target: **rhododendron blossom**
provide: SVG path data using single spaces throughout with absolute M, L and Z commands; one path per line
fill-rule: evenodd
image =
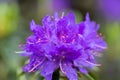
M 46 78 L 46 80 L 52 80 L 52 76 L 53 72 L 59 68 L 60 68 L 61 72 L 70 80 L 78 80 L 77 70 L 78 72 L 78 69 L 81 73 L 88 74 L 87 68 L 88 69 L 92 69 L 96 66 L 98 66 L 100 65 L 96 63 L 94 58 L 95 58 L 96 55 L 100 55 L 98 54 L 105 49 L 106 49 L 106 43 L 103 39 L 98 33 L 99 25 L 94 22 L 95 21 L 90 21 L 89 14 L 86 15 L 86 17 L 85 21 L 78 23 L 76 23 L 75 17 L 74 13 L 70 12 L 65 17 L 64 15 L 60 16 L 58 15 L 60 14 L 56 13 L 52 17 L 48 15 L 43 18 L 42 21 L 42 25 L 39 25 L 34 22 L 34 19 L 30 24 L 30 30 L 34 33 L 28 37 L 23 47 L 22 45 L 23 52 L 21 55 L 29 57 L 29 63 L 24 66 L 23 68 L 24 72 L 35 72 L 39 70 L 40 70 L 40 74 Z

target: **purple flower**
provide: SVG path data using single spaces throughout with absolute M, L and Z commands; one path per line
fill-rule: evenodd
M 51 0 L 52 3 L 52 7 L 54 11 L 62 10 L 67 9 L 70 7 L 70 1 L 68 0 Z
M 95 66 L 99 66 L 100 65 L 96 64 L 94 57 L 100 52 L 105 49 L 106 49 L 106 44 L 104 40 L 102 38 L 97 32 L 99 28 L 99 25 L 92 21 L 90 21 L 88 13 L 86 16 L 86 20 L 77 24 L 75 20 L 75 17 L 73 13 L 71 13 L 73 12 L 69 13 L 65 16 L 59 17 L 58 13 L 55 13 L 53 17 L 48 16 L 48 15 L 43 18 L 42 22 L 42 26 L 37 24 L 32 20 L 31 25 L 30 23 L 30 28 L 33 33 L 32 35 L 28 37 L 26 43 L 23 47 L 24 51 L 22 54 L 24 56 L 28 56 L 29 58 L 29 63 L 24 66 L 23 68 L 24 72 L 35 72 L 39 70 L 41 71 L 41 75 L 45 77 L 47 79 L 45 80 L 50 80 L 52 79 L 52 75 L 55 70 L 59 68 L 66 77 L 70 80 L 77 80 L 77 70 L 78 70 L 82 73 L 88 74 L 87 68 L 91 69 Z
M 111 19 L 117 21 L 117 20 L 120 21 L 120 0 L 98 0 L 98 1 L 100 12 L 103 13 L 108 20 Z M 101 11 L 102 11 L 103 12 L 101 12 Z

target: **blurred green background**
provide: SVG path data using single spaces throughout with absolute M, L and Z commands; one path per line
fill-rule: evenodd
M 101 25 L 99 32 L 101 32 L 102 33 L 104 38 L 107 42 L 108 44 L 108 48 L 102 55 L 98 60 L 99 63 L 103 65 L 99 67 L 100 68 L 90 73 L 95 79 L 96 80 L 120 80 L 120 21 L 110 18 L 109 19 L 106 17 L 105 16 L 100 8 L 99 1 L 97 0 L 0 0 L 0 80 L 40 80 L 43 78 L 37 73 L 33 74 L 33 73 L 28 74 L 24 74 L 22 71 L 22 67 L 27 59 L 22 57 L 18 54 L 14 53 L 17 51 L 20 51 L 19 46 L 20 45 L 25 43 L 25 41 L 26 37 L 30 35 L 31 33 L 29 29 L 29 24 L 32 19 L 34 19 L 36 22 L 37 23 L 41 24 L 41 19 L 47 14 L 52 14 L 56 11 L 61 13 L 61 12 L 65 11 L 64 12 L 74 11 L 78 22 L 84 20 L 85 15 L 88 11 L 89 12 L 91 19 L 95 21 Z M 80 79 L 80 80 L 84 80 L 83 79 Z M 85 80 L 87 80 L 88 79 L 84 79 Z

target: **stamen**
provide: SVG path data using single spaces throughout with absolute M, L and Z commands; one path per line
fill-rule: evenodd
M 101 64 L 97 64 L 89 62 L 90 61 L 84 61 L 92 65 L 97 66 L 101 66 Z
M 29 44 L 33 44 L 35 43 L 27 42 Z
M 20 53 L 24 53 L 26 51 L 15 51 L 15 53 L 20 54 Z
M 60 36 L 63 38 L 65 38 L 65 36 Z
M 43 59 L 43 60 L 32 68 L 29 72 L 31 72 L 41 64 L 45 59 Z
M 61 61 L 63 60 L 60 60 L 60 65 L 59 63 L 61 71 L 65 74 L 67 73 L 63 70 Z
M 63 11 L 62 14 L 61 18 L 63 18 L 65 13 Z
M 95 46 L 103 49 L 107 49 L 107 47 L 105 47 L 95 44 Z
M 53 59 L 53 61 L 56 61 L 56 59 Z

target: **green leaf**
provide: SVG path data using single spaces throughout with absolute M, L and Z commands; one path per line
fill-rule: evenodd
M 84 74 L 85 77 L 89 80 L 96 80 L 89 74 Z

